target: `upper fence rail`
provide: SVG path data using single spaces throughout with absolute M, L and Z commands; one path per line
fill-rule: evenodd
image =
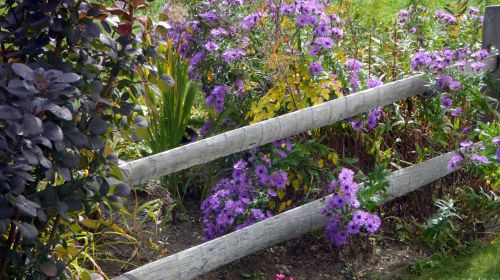
M 424 93 L 428 90 L 428 83 L 425 79 L 424 75 L 420 74 L 393 82 L 374 88 L 366 90 L 314 106 L 289 113 L 264 121 L 233 130 L 173 149 L 123 164 L 119 166 L 126 182 L 132 184 L 139 184 L 144 183 L 151 179 L 157 178 L 226 156 L 311 130 L 329 125 L 347 118 L 352 117 L 406 98 Z M 485 59 L 486 71 L 495 71 L 498 67 L 498 55 L 491 55 Z M 471 73 L 470 64 L 465 67 L 465 72 Z

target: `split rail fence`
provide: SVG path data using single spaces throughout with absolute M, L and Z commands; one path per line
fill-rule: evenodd
M 225 156 L 328 125 L 398 101 L 427 92 L 428 83 L 423 75 L 417 75 L 366 90 L 321 104 L 227 132 L 177 148 L 120 165 L 121 169 L 126 181 L 131 184 L 139 184 Z M 298 207 L 242 229 L 145 265 L 115 278 L 119 280 L 192 279 L 228 263 L 283 241 L 298 237 L 306 233 L 324 226 L 327 220 L 320 212 L 328 198 L 326 197 Z M 391 173 L 388 178 L 390 185 L 387 191 L 387 196 L 383 203 L 406 194 L 453 172 L 447 169 L 448 161 L 459 151 L 454 151 Z M 500 50 L 500 6 L 491 6 L 486 8 L 483 29 L 483 48 L 494 46 Z M 485 61 L 487 70 L 493 72 L 499 69 L 499 55 L 490 55 Z M 469 65 L 465 71 L 472 73 Z

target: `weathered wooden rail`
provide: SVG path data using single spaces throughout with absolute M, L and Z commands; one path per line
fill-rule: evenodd
M 327 218 L 320 212 L 329 196 L 295 208 L 250 226 L 175 254 L 140 267 L 114 279 L 119 280 L 133 279 L 148 280 L 159 279 L 157 280 L 191 279 L 238 259 L 278 243 L 298 237 L 308 232 L 324 227 Z M 408 193 L 453 172 L 447 169 L 448 161 L 458 152 L 451 152 L 394 172 L 387 178 L 390 184 L 384 203 Z
M 255 124 L 234 130 L 171 150 L 127 163 L 120 166 L 126 181 L 132 184 L 137 184 L 222 157 L 314 129 L 332 124 L 336 122 L 400 100 L 424 93 L 428 85 L 421 74 L 367 90 Z M 191 279 L 252 253 L 283 241 L 298 237 L 306 233 L 324 226 L 326 219 L 320 212 L 326 202 L 326 197 L 298 207 L 253 225 L 140 267 L 115 278 L 119 280 Z M 454 151 L 391 173 L 388 179 L 390 183 L 384 203 L 406 194 L 454 171 L 447 169 L 448 161 L 458 152 Z M 483 47 L 495 46 L 500 49 L 500 6 L 492 6 L 486 8 L 483 30 Z M 498 67 L 498 55 L 492 55 L 486 59 L 487 71 L 495 71 Z
M 355 116 L 373 109 L 426 92 L 428 84 L 423 75 L 418 75 L 386 84 L 376 88 L 369 89 L 321 104 L 290 113 L 261 122 L 240 128 L 173 149 L 120 165 L 125 181 L 131 184 L 140 184 L 154 178 L 158 178 L 196 165 L 209 162 L 219 158 L 243 151 L 304 132 L 332 124 L 346 118 Z M 489 72 L 498 68 L 498 55 L 491 55 L 485 59 L 486 67 Z

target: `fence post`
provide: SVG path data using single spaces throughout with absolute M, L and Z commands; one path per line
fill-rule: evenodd
M 500 4 L 495 6 L 490 6 L 486 7 L 484 17 L 483 23 L 482 38 L 482 49 L 491 49 L 492 47 L 496 47 L 497 51 L 500 50 Z M 499 106 L 500 96 L 500 68 L 498 68 L 498 61 L 497 63 L 497 70 L 491 73 L 492 81 L 491 87 L 485 91 L 487 95 L 495 100 L 496 104 L 496 108 L 498 112 Z
M 486 7 L 484 16 L 482 36 L 482 49 L 488 49 L 492 47 L 497 47 L 495 48 L 500 49 L 500 5 L 495 6 L 490 6 Z

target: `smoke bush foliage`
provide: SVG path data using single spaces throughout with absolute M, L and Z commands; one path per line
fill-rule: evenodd
M 130 191 L 130 187 L 119 181 L 121 175 L 116 165 L 117 159 L 106 146 L 106 140 L 114 133 L 118 133 L 122 126 L 133 126 L 134 104 L 127 102 L 129 95 L 122 89 L 130 89 L 135 92 L 129 79 L 134 64 L 143 60 L 142 50 L 135 47 L 139 41 L 132 35 L 134 22 L 148 23 L 134 16 L 134 10 L 145 7 L 143 1 L 120 2 L 118 6 L 108 9 L 99 4 L 69 0 L 6 0 L 0 7 L 0 143 L 0 279 L 40 279 L 46 277 L 62 277 L 68 273 L 64 266 L 72 259 L 56 259 L 52 252 L 57 243 L 66 246 L 61 234 L 65 232 L 74 232 L 80 218 L 99 215 L 115 208 Z

